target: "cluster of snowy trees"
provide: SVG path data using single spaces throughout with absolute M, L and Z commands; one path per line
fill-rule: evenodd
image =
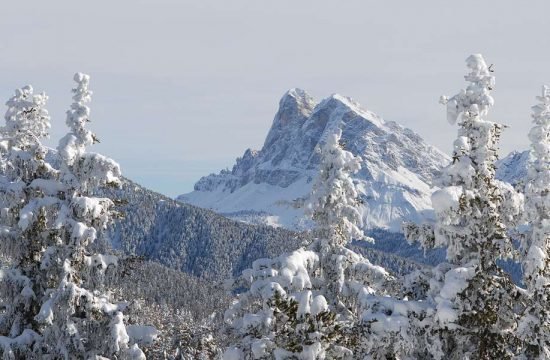
M 304 242 L 304 236 L 264 226 L 252 227 L 229 220 L 212 212 L 186 205 L 144 189 L 122 177 L 119 166 L 111 159 L 86 150 L 99 140 L 86 126 L 90 119 L 90 101 L 89 76 L 79 73 L 74 76 L 73 103 L 67 113 L 68 133 L 60 141 L 56 151 L 42 145 L 50 127 L 50 118 L 46 108 L 48 97 L 44 94 L 36 94 L 30 85 L 18 90 L 7 103 L 5 125 L 0 130 L 0 354 L 3 359 L 90 359 L 94 358 L 127 359 L 161 358 L 174 359 L 212 358 L 221 353 L 215 333 L 223 308 L 227 307 L 229 298 L 218 280 L 241 270 L 260 254 L 276 254 L 278 247 L 295 248 Z M 200 274 L 201 279 L 137 257 L 127 256 L 112 249 L 112 245 L 127 253 L 155 254 L 151 258 L 187 272 Z
M 306 205 L 315 227 L 306 237 L 266 227 L 241 225 L 207 211 L 176 202 L 143 189 L 121 177 L 120 167 L 111 159 L 86 150 L 98 140 L 86 126 L 90 119 L 89 76 L 79 73 L 74 76 L 73 103 L 67 113 L 68 132 L 55 151 L 41 144 L 50 126 L 45 94 L 35 94 L 31 86 L 20 88 L 8 102 L 0 143 L 0 352 L 3 359 L 135 359 L 154 358 L 177 359 L 477 359 L 550 359 L 550 140 L 550 90 L 546 86 L 533 109 L 532 159 L 527 179 L 516 188 L 495 179 L 498 139 L 505 126 L 486 120 L 493 101 L 494 75 L 480 54 L 468 57 L 467 87 L 454 96 L 440 98 L 447 108 L 447 120 L 459 127 L 452 160 L 434 184 L 438 190 L 431 196 L 436 219 L 428 224 L 404 223 L 403 230 L 408 241 L 424 249 L 445 248 L 447 261 L 434 267 L 407 263 L 359 246 L 351 241 L 375 241 L 363 233 L 358 193 L 351 175 L 360 170 L 361 163 L 341 142 L 341 129 L 329 130 L 319 146 L 320 169 Z M 498 264 L 507 259 L 520 263 L 524 274 L 519 287 Z M 116 256 L 110 244 L 128 253 L 142 253 L 178 268 L 174 270 L 134 257 Z M 237 274 L 223 290 L 217 281 Z M 128 213 L 124 223 L 114 223 L 122 209 Z M 151 234 L 177 234 L 161 237 L 164 241 L 150 241 Z M 382 233 L 372 232 L 377 241 L 383 241 Z M 201 275 L 201 280 L 176 270 Z M 175 226 L 182 228 L 179 232 L 165 230 Z M 254 258 L 251 267 L 239 273 Z M 388 272 L 381 264 L 398 271 Z M 272 257 L 256 259 L 262 253 Z
M 310 198 L 309 208 L 316 225 L 313 242 L 309 246 L 272 258 L 257 260 L 234 281 L 233 288 L 238 294 L 225 314 L 226 334 L 230 342 L 223 355 L 224 359 L 493 359 L 550 359 L 550 262 L 548 258 L 550 242 L 550 91 L 546 86 L 533 109 L 534 126 L 529 135 L 532 145 L 533 160 L 523 190 L 494 179 L 498 140 L 504 126 L 486 119 L 493 102 L 491 94 L 495 81 L 492 71 L 481 55 L 472 55 L 466 61 L 469 72 L 465 77 L 469 85 L 451 98 L 442 97 L 449 122 L 459 126 L 458 137 L 454 144 L 452 163 L 445 168 L 435 185 L 439 189 L 431 196 L 436 219 L 430 224 L 404 223 L 403 230 L 408 240 L 426 249 L 441 247 L 446 249 L 446 262 L 432 268 L 421 268 L 403 276 L 394 277 L 348 247 L 351 240 L 363 238 L 354 185 L 349 175 L 359 170 L 359 161 L 339 143 L 340 131 L 328 134 L 321 149 L 321 168 Z M 523 264 L 523 286 L 519 288 L 498 265 L 502 259 L 512 259 Z
M 122 270 L 122 274 L 107 278 L 108 287 L 118 298 L 133 299 L 124 313 L 127 318 L 127 331 L 143 350 L 148 359 L 171 359 L 186 360 L 215 358 L 220 352 L 221 339 L 215 333 L 218 326 L 222 321 L 223 309 L 229 305 L 230 297 L 219 283 L 205 280 L 154 262 L 135 257 L 121 257 L 117 268 Z M 148 331 L 141 331 L 146 323 Z
M 61 140 L 57 149 L 58 167 L 47 161 L 48 150 L 41 142 L 48 134 L 50 116 L 45 108 L 48 97 L 43 93 L 36 95 L 30 85 L 17 90 L 7 103 L 6 124 L 1 130 L 0 153 L 0 203 L 2 267 L 0 271 L 0 349 L 3 359 L 44 359 L 95 358 L 144 359 L 144 354 L 136 344 L 132 344 L 125 327 L 123 313 L 126 303 L 113 301 L 102 285 L 106 270 L 118 264 L 115 256 L 98 253 L 93 245 L 116 214 L 112 199 L 95 196 L 99 188 L 119 185 L 120 167 L 112 160 L 96 153 L 87 152 L 86 148 L 98 140 L 86 126 L 89 121 L 90 110 L 87 104 L 91 99 L 88 76 L 78 72 L 74 77 L 73 102 L 67 113 L 66 123 L 70 130 Z

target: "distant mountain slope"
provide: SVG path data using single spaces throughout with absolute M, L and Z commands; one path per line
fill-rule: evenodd
M 251 225 L 226 218 L 209 210 L 178 202 L 140 186 L 125 178 L 122 188 L 117 190 L 109 189 L 104 195 L 127 202 L 120 208 L 126 216 L 112 225 L 108 230 L 112 246 L 127 254 L 134 254 L 184 272 L 218 281 L 239 273 L 251 265 L 254 260 L 265 257 L 273 257 L 294 250 L 310 241 L 308 233 L 299 233 L 263 225 Z M 361 244 L 357 247 L 376 264 L 386 267 L 394 273 L 402 274 L 419 267 L 421 263 L 430 265 L 434 263 L 433 258 L 421 259 L 421 250 L 394 254 L 382 245 L 387 242 L 393 246 L 403 240 L 402 234 L 391 233 L 380 229 L 370 233 L 380 240 L 380 244 L 365 246 Z M 405 254 L 412 258 L 401 257 Z
M 224 308 L 230 301 L 230 297 L 219 282 L 204 281 L 202 279 L 142 258 L 126 257 L 122 256 L 119 260 L 117 274 L 107 279 L 106 286 L 121 299 L 141 299 L 150 304 L 166 305 L 174 309 L 184 310 L 189 312 L 193 320 L 199 321 L 208 317 L 214 312 Z
M 113 246 L 127 253 L 140 255 L 186 273 L 218 279 L 222 279 L 240 272 L 258 258 L 276 256 L 287 251 L 292 251 L 308 241 L 308 235 L 261 225 L 250 225 L 242 222 L 231 220 L 212 211 L 199 208 L 195 206 L 179 202 L 145 188 L 125 178 L 122 189 L 118 190 L 109 190 L 109 196 L 128 201 L 121 209 L 126 217 L 113 225 L 109 230 Z M 422 250 L 407 244 L 401 234 L 394 234 L 377 228 L 368 233 L 378 240 L 376 244 L 363 246 L 373 262 L 386 267 L 393 272 L 400 273 L 407 269 L 414 268 L 420 264 L 435 265 L 444 259 L 444 250 L 430 251 L 425 258 Z M 500 161 L 498 165 L 498 176 L 501 180 L 516 183 L 525 175 L 528 157 L 528 152 L 511 154 Z M 248 215 L 244 211 L 241 216 Z
M 362 209 L 367 228 L 384 228 L 398 230 L 403 219 L 422 221 L 430 211 L 430 186 L 432 179 L 449 160 L 448 156 L 423 141 L 416 133 L 393 122 L 386 122 L 373 113 L 365 110 L 352 100 L 339 95 L 333 95 L 317 104 L 304 90 L 292 89 L 284 95 L 263 147 L 260 151 L 248 150 L 239 158 L 231 171 L 224 171 L 204 177 L 197 182 L 193 192 L 179 196 L 178 200 L 211 209 L 236 219 L 254 223 L 265 223 L 292 229 L 307 228 L 302 209 L 298 207 L 311 188 L 311 181 L 318 171 L 319 155 L 316 151 L 316 146 L 324 141 L 325 136 L 337 126 L 341 126 L 346 149 L 361 157 L 363 168 L 355 177 L 364 204 Z
M 507 182 L 515 186 L 519 183 L 526 177 L 528 169 L 528 163 L 531 156 L 529 151 L 527 150 L 522 152 L 514 151 L 508 155 L 497 162 L 497 166 L 496 177 L 500 180 Z
M 121 209 L 126 217 L 111 226 L 109 233 L 113 247 L 130 254 L 135 254 L 196 276 L 215 278 L 226 278 L 241 271 L 259 257 L 279 255 L 282 251 L 297 249 L 304 241 L 304 235 L 281 229 L 277 229 L 267 226 L 254 226 L 231 220 L 210 211 L 177 202 L 160 194 L 153 192 L 125 179 L 122 188 L 118 190 L 106 190 L 104 195 L 125 201 Z
M 121 203 L 118 210 L 125 216 L 111 224 L 107 231 L 110 246 L 127 254 L 138 255 L 177 270 L 200 277 L 204 277 L 218 280 L 227 278 L 250 266 L 256 258 L 276 256 L 285 251 L 291 251 L 301 246 L 306 241 L 307 235 L 263 225 L 251 225 L 229 219 L 209 210 L 182 203 L 143 187 L 123 177 L 121 189 L 108 188 L 102 189 L 98 195 L 114 199 Z M 47 159 L 54 167 L 59 167 L 59 160 L 56 150 L 48 148 Z
M 145 188 L 123 177 L 121 189 L 106 188 L 99 195 L 117 200 L 124 217 L 113 223 L 108 230 L 108 243 L 97 244 L 101 247 L 110 246 L 126 254 L 136 255 L 180 271 L 200 277 L 205 277 L 218 282 L 238 273 L 250 266 L 254 260 L 264 257 L 272 257 L 294 250 L 310 241 L 308 233 L 299 233 L 263 225 L 252 225 L 229 219 L 214 212 L 191 205 L 178 202 L 163 195 Z M 411 269 L 417 269 L 420 263 L 432 264 L 422 260 L 415 262 L 419 256 L 411 256 L 413 261 L 373 248 L 363 248 L 376 264 L 383 266 L 396 273 L 404 273 Z M 403 236 L 376 230 L 376 236 L 386 241 L 389 237 L 393 243 Z M 55 166 L 59 165 L 56 150 L 50 149 L 47 155 L 49 162 Z M 148 268 L 156 266 L 152 264 Z

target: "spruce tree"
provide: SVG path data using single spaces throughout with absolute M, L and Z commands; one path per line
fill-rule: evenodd
M 420 242 L 424 248 L 446 247 L 449 265 L 442 265 L 435 269 L 430 282 L 430 292 L 435 310 L 427 341 L 430 345 L 431 355 L 437 359 L 460 358 L 490 359 L 499 358 L 512 358 L 520 346 L 518 340 L 511 334 L 517 323 L 515 300 L 520 293 L 507 274 L 497 266 L 497 260 L 513 257 L 513 245 L 507 233 L 507 222 L 512 222 L 521 210 L 521 198 L 508 187 L 495 180 L 495 162 L 497 158 L 497 145 L 503 126 L 485 119 L 494 101 L 490 94 L 495 83 L 493 74 L 480 54 L 469 56 L 466 62 L 470 72 L 465 77 L 468 87 L 449 99 L 442 96 L 442 103 L 446 104 L 448 121 L 453 125 L 458 119 L 459 130 L 458 137 L 454 144 L 452 163 L 444 169 L 437 184 L 441 189 L 432 194 L 432 202 L 435 212 L 436 220 L 433 226 L 407 224 L 404 229 L 409 240 Z
M 3 257 L 7 267 L 0 270 L 0 295 L 2 311 L 0 317 L 0 346 L 4 359 L 19 358 L 25 357 L 30 353 L 29 348 L 40 339 L 39 330 L 35 317 L 41 306 L 42 296 L 48 287 L 49 276 L 40 270 L 40 260 L 44 251 L 44 243 L 51 240 L 46 228 L 47 214 L 45 207 L 51 198 L 40 195 L 40 185 L 54 183 L 59 173 L 45 161 L 46 150 L 40 143 L 48 134 L 50 116 L 45 108 L 48 97 L 43 93 L 35 95 L 32 86 L 26 86 L 15 91 L 15 95 L 6 102 L 8 108 L 5 117 L 6 125 L 1 129 L 2 137 L 2 154 L 1 163 L 2 171 L 0 191 L 2 232 L 0 244 Z
M 359 344 L 361 337 L 356 326 L 369 303 L 368 298 L 378 290 L 384 295 L 392 278 L 383 268 L 372 265 L 369 261 L 346 247 L 352 239 L 365 238 L 360 228 L 361 215 L 357 209 L 357 195 L 350 175 L 360 169 L 360 162 L 340 144 L 341 130 L 337 129 L 334 133 L 329 133 L 320 147 L 321 163 L 319 174 L 315 181 L 309 203 L 309 210 L 316 225 L 314 232 L 315 240 L 309 246 L 273 259 L 261 259 L 254 262 L 252 269 L 245 270 L 233 285 L 233 289 L 245 289 L 238 296 L 235 302 L 226 312 L 227 331 L 233 343 L 224 354 L 224 359 L 273 359 L 278 358 L 329 359 L 348 359 L 355 358 L 351 348 Z
M 319 173 L 313 184 L 307 207 L 308 212 L 315 224 L 313 235 L 318 241 L 310 247 L 320 254 L 320 268 L 326 281 L 325 295 L 330 304 L 345 309 L 340 298 L 344 286 L 345 278 L 344 270 L 348 250 L 344 247 L 354 239 L 374 241 L 366 237 L 361 229 L 362 225 L 362 215 L 358 208 L 358 194 L 351 176 L 361 169 L 360 159 L 344 149 L 340 142 L 342 133 L 340 129 L 336 129 L 335 133 L 328 135 L 323 146 L 319 148 L 321 157 Z
M 550 309 L 548 305 L 550 301 L 550 262 L 549 258 L 550 246 L 550 89 L 545 85 L 542 90 L 542 95 L 536 98 L 541 102 L 532 107 L 533 112 L 532 117 L 534 125 L 529 134 L 532 156 L 525 185 L 525 204 L 524 219 L 528 224 L 527 230 L 523 237 L 521 247 L 523 251 L 522 263 L 523 273 L 523 281 L 531 297 L 529 305 L 524 310 L 518 332 L 528 345 L 524 353 L 527 358 L 545 359 L 550 358 Z

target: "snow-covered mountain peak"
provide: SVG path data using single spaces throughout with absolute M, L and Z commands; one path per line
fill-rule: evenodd
M 266 138 L 262 151 L 263 155 L 266 156 L 265 160 L 270 160 L 277 166 L 286 155 L 285 150 L 297 135 L 317 104 L 313 98 L 306 91 L 295 88 L 286 92 L 281 99 L 279 103 L 279 108 L 275 116 L 270 130 Z M 294 161 L 299 162 L 299 158 Z
M 360 104 L 351 98 L 335 93 L 330 96 L 319 103 L 314 111 L 321 111 L 326 108 L 332 109 L 332 111 L 339 112 L 352 112 L 362 117 L 366 120 L 373 123 L 378 127 L 384 126 L 384 120 L 379 117 L 374 113 L 364 109 L 362 107 Z
M 263 147 L 260 151 L 247 150 L 236 162 L 231 171 L 224 171 L 204 177 L 196 184 L 193 192 L 181 196 L 177 199 L 204 207 L 247 221 L 260 221 L 295 229 L 303 225 L 303 209 L 299 208 L 301 202 L 311 189 L 311 181 L 318 171 L 319 155 L 315 149 L 337 126 L 343 129 L 342 139 L 347 150 L 362 158 L 362 170 L 355 177 L 363 198 L 365 223 L 370 227 L 383 227 L 397 230 L 403 219 L 420 220 L 430 208 L 431 180 L 448 161 L 448 157 L 440 151 L 425 143 L 419 135 L 393 122 L 386 122 L 374 113 L 364 109 L 356 102 L 345 96 L 334 94 L 317 103 L 306 91 L 291 88 L 282 98 Z
M 292 88 L 285 93 L 281 99 L 279 103 L 279 112 L 283 111 L 289 108 L 294 108 L 298 111 L 303 112 L 303 116 L 304 115 L 308 116 L 317 103 L 311 95 L 304 90 L 299 88 Z
M 295 88 L 289 90 L 284 94 L 279 103 L 279 108 L 273 122 L 272 129 L 283 128 L 287 126 L 298 126 L 310 116 L 314 108 L 317 104 L 313 98 L 308 93 L 301 89 Z

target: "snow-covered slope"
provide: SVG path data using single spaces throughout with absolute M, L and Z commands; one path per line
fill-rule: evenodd
M 398 230 L 403 220 L 420 221 L 430 213 L 430 181 L 449 160 L 448 156 L 426 143 L 414 132 L 393 122 L 386 122 L 372 112 L 363 109 L 351 99 L 335 94 L 318 103 L 302 89 L 292 89 L 284 95 L 262 149 L 258 151 L 248 149 L 236 162 L 231 171 L 226 170 L 201 178 L 196 184 L 193 192 L 179 196 L 178 200 L 214 210 L 227 216 L 252 223 L 262 223 L 294 229 L 307 227 L 302 206 L 304 197 L 310 192 L 312 180 L 318 170 L 319 157 L 315 147 L 337 126 L 342 126 L 345 149 L 362 158 L 362 170 L 354 176 L 364 204 L 362 210 L 367 228 L 383 228 Z
M 528 168 L 528 164 L 531 158 L 530 151 L 527 150 L 522 152 L 514 151 L 505 157 L 498 161 L 496 165 L 497 167 L 496 176 L 499 180 L 507 182 L 513 185 L 516 185 L 524 179 L 527 175 Z

